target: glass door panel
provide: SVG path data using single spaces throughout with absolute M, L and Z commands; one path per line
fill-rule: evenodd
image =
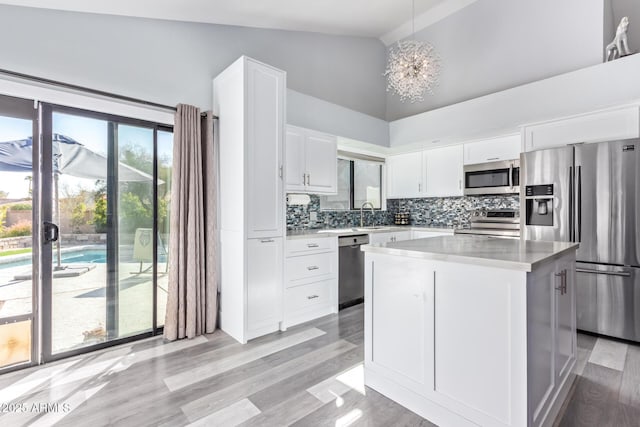
M 51 210 L 52 222 L 59 226 L 59 240 L 51 244 L 52 257 L 51 300 L 51 352 L 55 354 L 99 343 L 108 340 L 107 303 L 107 282 L 108 278 L 107 257 L 107 209 L 110 202 L 107 189 L 109 138 L 109 123 L 104 120 L 57 112 L 52 112 L 52 157 L 49 177 L 52 182 L 51 194 L 45 202 Z
M 117 222 L 117 230 L 118 252 L 118 274 L 119 336 L 128 336 L 151 330 L 153 326 L 154 242 L 154 188 L 153 184 L 154 164 L 154 129 L 118 124 L 117 129 L 118 155 Z
M 168 293 L 168 280 L 169 256 L 168 251 L 169 247 L 170 227 L 169 215 L 170 215 L 173 154 L 173 133 L 168 131 L 157 131 L 157 171 L 158 175 L 157 196 L 157 227 L 158 231 L 157 240 L 157 300 L 156 321 L 158 327 L 163 326 L 165 321 L 166 306 Z
M 59 227 L 59 240 L 45 247 L 43 260 L 49 263 L 43 268 L 44 304 L 49 309 L 44 311 L 44 356 L 49 360 L 106 346 L 108 342 L 154 334 L 157 319 L 164 318 L 166 291 L 162 292 L 159 315 L 158 304 L 157 273 L 166 276 L 167 255 L 164 242 L 168 240 L 168 195 L 171 158 L 167 153 L 171 132 L 158 132 L 156 125 L 103 114 L 45 105 L 43 109 L 43 123 L 44 145 L 49 144 L 51 155 L 44 169 L 52 185 L 45 188 L 44 216 Z M 163 140 L 163 161 L 156 160 L 159 134 Z M 164 228 L 158 233 L 158 225 Z
M 32 101 L 0 96 L 0 372 L 8 367 L 32 362 L 34 353 L 33 340 L 34 332 L 34 300 L 37 271 L 34 267 L 34 259 L 37 259 L 38 251 L 34 251 L 33 213 L 34 153 L 33 135 L 35 120 L 35 112 Z

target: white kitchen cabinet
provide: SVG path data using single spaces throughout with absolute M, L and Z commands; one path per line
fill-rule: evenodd
M 221 270 L 220 275 L 220 324 L 222 329 L 242 344 L 253 338 L 278 330 L 282 321 L 282 309 L 284 262 L 283 241 L 285 232 L 284 149 L 286 73 L 243 55 L 213 80 L 213 99 L 214 113 L 219 117 L 220 235 Z
M 286 192 L 304 192 L 306 183 L 305 147 L 305 130 L 291 126 L 287 126 L 286 135 Z
M 390 156 L 386 158 L 387 190 L 387 198 L 393 199 L 406 198 L 414 198 L 425 197 L 425 191 L 423 167 L 423 152 L 408 153 Z
M 288 125 L 286 135 L 286 149 L 287 153 L 286 174 L 286 191 L 291 192 L 302 192 L 316 194 L 337 194 L 337 137 L 308 129 Z
M 369 238 L 369 242 L 372 244 L 376 244 L 389 243 L 407 240 L 411 240 L 411 233 L 410 229 L 405 231 L 383 232 L 370 233 Z
M 439 232 L 419 230 L 413 229 L 411 232 L 411 239 L 416 239 L 436 237 L 443 236 L 449 236 L 453 235 L 453 230 Z
M 426 191 L 425 197 L 440 197 L 463 196 L 463 145 L 458 145 L 428 150 L 424 152 L 424 162 Z
M 551 410 L 557 395 L 571 374 L 576 361 L 576 348 L 575 263 L 575 255 L 564 257 L 554 263 L 549 263 L 530 274 L 535 281 L 539 280 L 546 286 L 528 286 L 527 291 L 528 306 L 527 321 L 529 330 L 528 345 L 528 355 L 530 370 L 529 397 L 528 401 L 531 409 L 530 418 L 531 425 L 540 425 Z
M 462 184 L 463 170 L 463 148 L 461 144 L 457 146 L 445 147 L 417 152 L 401 154 L 390 156 L 386 158 L 387 178 L 387 198 L 413 198 L 459 196 L 463 194 Z
M 561 383 L 563 379 L 567 376 L 577 357 L 576 353 L 577 347 L 575 331 L 576 331 L 576 316 L 575 289 L 571 286 L 576 280 L 571 276 L 575 275 L 575 267 L 570 263 L 565 260 L 558 264 L 554 273 L 555 283 L 555 344 L 555 373 L 556 383 Z
M 489 162 L 519 159 L 521 150 L 521 134 L 515 134 L 486 140 L 470 142 L 464 144 L 464 165 L 476 164 Z
M 574 287 L 575 251 L 568 252 L 555 259 L 551 257 L 533 268 L 531 272 L 508 268 L 487 266 L 386 253 L 371 249 L 365 257 L 365 384 L 438 425 L 513 427 L 551 425 L 570 389 L 576 358 L 575 300 Z
M 587 143 L 636 138 L 640 136 L 640 106 L 633 106 L 588 114 L 531 125 L 524 126 L 525 151 L 532 151 L 578 143 Z
M 271 332 L 272 325 L 277 325 L 282 319 L 283 297 L 283 270 L 282 265 L 283 237 L 264 239 L 249 239 L 247 246 L 247 331 L 248 339 L 262 335 L 264 330 Z
M 283 324 L 285 328 L 291 326 L 333 313 L 338 312 L 338 255 L 337 236 L 325 237 L 293 238 L 286 240 L 284 307 L 284 319 Z
M 375 267 L 376 286 L 365 286 L 365 321 L 372 326 L 366 330 L 369 336 L 364 340 L 372 345 L 365 347 L 365 358 L 370 368 L 396 378 L 399 384 L 420 394 L 425 394 L 433 383 L 433 371 L 430 367 L 433 353 L 433 282 L 423 278 L 433 277 L 433 270 L 423 264 L 417 271 L 412 263 L 399 258 L 395 263 L 365 264 L 365 283 L 368 283 Z M 404 280 L 398 285 L 396 278 L 404 276 L 407 268 L 416 271 L 415 280 Z

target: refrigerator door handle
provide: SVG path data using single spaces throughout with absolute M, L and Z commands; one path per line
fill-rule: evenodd
M 509 187 L 513 187 L 513 167 L 514 169 L 513 163 L 510 164 L 509 173 Z
M 571 165 L 569 168 L 569 230 L 569 242 L 575 242 L 575 226 L 574 222 L 575 218 L 574 207 L 574 190 L 575 192 L 574 183 L 574 177 L 573 168 Z
M 576 166 L 577 178 L 576 182 L 577 190 L 577 198 L 576 203 L 577 217 L 576 240 L 574 241 L 581 242 L 581 221 L 582 217 L 581 210 L 581 166 Z
M 614 271 L 598 270 L 592 269 L 576 268 L 576 272 L 579 273 L 600 274 L 604 275 L 617 276 L 624 277 L 628 277 L 632 276 L 630 272 L 620 272 Z

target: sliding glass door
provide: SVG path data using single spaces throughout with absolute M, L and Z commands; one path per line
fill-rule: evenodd
M 0 372 L 64 357 L 156 334 L 163 326 L 167 295 L 169 220 L 173 136 L 171 127 L 122 117 L 0 96 Z
M 37 361 L 37 310 L 38 246 L 33 242 L 38 240 L 36 212 L 33 201 L 37 199 L 37 175 L 32 166 L 38 155 L 38 141 L 32 137 L 37 134 L 37 112 L 32 101 L 8 97 L 0 95 L 0 371 L 22 366 L 27 366 Z
M 165 197 L 168 183 L 159 177 L 158 142 L 160 133 L 172 136 L 171 129 L 154 124 L 105 114 L 43 104 L 42 112 L 43 156 L 42 215 L 45 226 L 42 249 L 43 329 L 43 355 L 45 362 L 157 333 L 158 303 L 159 299 L 158 283 L 165 280 L 167 269 L 166 239 L 160 232 L 159 225 L 166 222 L 168 201 Z

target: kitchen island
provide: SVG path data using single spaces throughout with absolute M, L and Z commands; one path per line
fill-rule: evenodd
M 365 384 L 434 423 L 443 426 L 529 426 L 552 425 L 573 382 L 576 357 L 575 296 L 575 243 L 559 242 L 525 241 L 474 236 L 444 236 L 433 238 L 364 246 L 365 257 Z

